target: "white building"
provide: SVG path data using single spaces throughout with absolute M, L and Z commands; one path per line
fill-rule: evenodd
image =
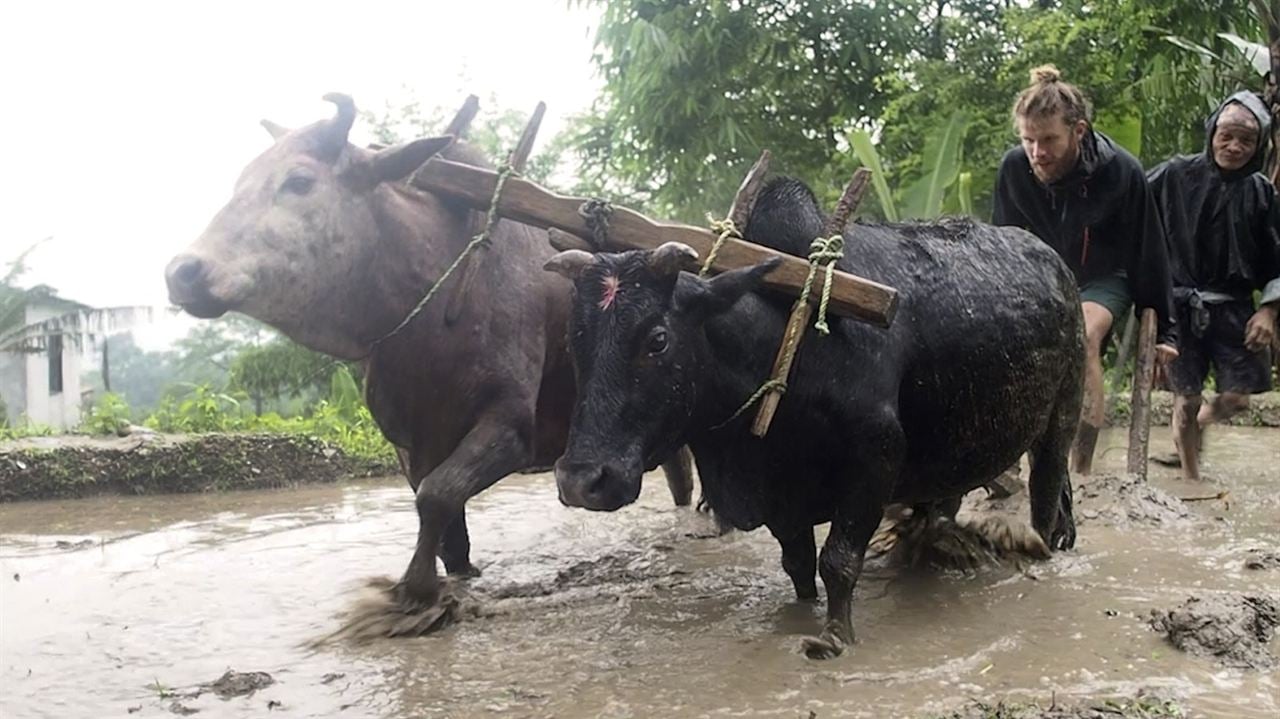
M 80 383 L 82 351 L 74 336 L 57 334 L 52 331 L 35 347 L 25 350 L 0 351 L 0 398 L 5 406 L 5 417 L 11 426 L 27 422 L 60 430 L 72 429 L 79 424 L 82 403 Z M 57 297 L 50 293 L 30 295 L 26 303 L 23 325 L 32 325 L 90 308 L 79 303 Z

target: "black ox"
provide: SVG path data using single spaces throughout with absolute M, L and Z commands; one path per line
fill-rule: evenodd
M 748 434 L 755 408 L 726 423 L 768 376 L 788 316 L 789 300 L 753 293 L 774 263 L 736 270 L 705 280 L 677 269 L 693 251 L 682 244 L 616 254 L 560 253 L 546 266 L 575 280 L 570 340 L 579 389 L 566 452 L 555 468 L 560 497 L 564 504 L 609 512 L 637 500 L 642 473 L 686 443 L 693 449 L 707 499 L 720 516 L 741 530 L 767 526 L 782 547 L 782 564 L 801 600 L 816 600 L 815 569 L 829 594 L 827 619 L 820 637 L 805 639 L 805 652 L 816 659 L 838 655 L 853 638 L 850 604 L 865 552 L 888 503 L 906 503 L 954 514 L 963 493 L 987 483 L 1028 451 L 1031 455 L 1030 493 L 1032 526 L 1052 549 L 1071 548 L 1075 539 L 1067 455 L 1080 410 L 1083 349 L 1081 310 L 1075 280 L 1054 251 L 1026 231 L 950 219 L 937 224 L 857 225 L 848 235 L 841 268 L 898 288 L 902 296 L 897 318 L 889 330 L 833 317 L 828 338 L 809 331 L 799 351 L 789 385 L 766 439 Z M 807 186 L 781 177 L 764 188 L 744 236 L 792 254 L 804 254 L 823 226 L 823 216 Z M 829 520 L 832 529 L 818 557 L 812 526 Z

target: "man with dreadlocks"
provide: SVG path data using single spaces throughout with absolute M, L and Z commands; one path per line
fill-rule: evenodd
M 1102 347 L 1114 324 L 1128 315 L 1131 302 L 1140 309 L 1153 308 L 1157 315 L 1157 360 L 1161 368 L 1177 355 L 1168 255 L 1159 218 L 1139 161 L 1091 125 L 1092 106 L 1077 87 L 1063 81 L 1054 65 L 1045 65 L 1031 71 L 1032 84 L 1020 93 L 1013 108 L 1013 121 L 1022 143 L 1005 154 L 998 172 L 994 201 L 993 224 L 1026 228 L 1056 250 L 1074 273 L 1080 288 L 1086 336 L 1084 407 L 1072 454 L 1072 469 L 1088 475 L 1098 434 L 1104 418 Z
M 1202 153 L 1172 158 L 1153 169 L 1148 178 L 1168 234 L 1175 301 L 1180 330 L 1179 355 L 1169 370 L 1169 382 L 1174 393 L 1173 436 L 1178 457 L 1160 461 L 1181 464 L 1185 479 L 1199 479 L 1198 461 L 1205 428 L 1248 407 L 1249 395 L 1270 389 L 1270 365 L 1265 352 L 1275 338 L 1280 302 L 1280 209 L 1274 185 L 1261 173 L 1270 134 L 1271 116 L 1266 105 L 1252 92 L 1242 91 L 1229 97 L 1206 121 L 1206 147 Z M 1201 391 L 1212 364 L 1218 393 L 1212 402 L 1202 405 Z M 1260 306 L 1255 310 L 1253 291 L 1262 290 Z

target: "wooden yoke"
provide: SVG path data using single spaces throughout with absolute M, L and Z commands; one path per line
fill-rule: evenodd
M 800 342 L 806 330 L 813 311 L 813 294 L 805 301 L 798 301 L 791 312 L 774 365 L 771 377 L 773 384 L 763 396 L 751 430 L 756 437 L 764 437 L 768 431 L 782 396 Z M 850 218 L 862 200 L 871 179 L 871 172 L 866 168 L 859 168 L 845 189 L 835 209 L 829 217 L 823 232 L 823 237 L 842 235 Z
M 546 110 L 546 102 L 539 102 L 527 123 L 516 146 L 508 156 L 506 164 L 516 173 L 522 173 L 526 165 Z M 447 326 L 456 323 L 465 307 L 477 275 L 480 262 L 479 257 L 468 257 L 463 268 L 462 276 L 453 291 L 446 306 L 445 319 Z M 464 136 L 479 107 L 478 97 L 470 95 L 446 130 L 446 134 L 452 134 L 456 137 Z M 486 220 L 484 212 L 479 212 L 472 221 L 470 232 L 473 237 L 483 231 Z
M 585 238 L 592 234 L 579 210 L 587 199 L 557 195 L 524 178 L 512 177 L 507 180 L 498 202 L 498 213 L 503 217 L 533 226 L 558 229 L 548 237 L 560 249 L 595 249 Z M 707 257 L 718 236 L 708 230 L 687 225 L 656 222 L 626 207 L 614 207 L 608 223 L 609 243 L 615 249 L 653 249 L 670 240 L 691 246 L 702 257 Z M 455 199 L 475 207 L 486 208 L 492 199 L 497 172 L 435 157 L 419 169 L 410 182 L 419 189 Z M 896 310 L 898 293 L 891 287 L 840 271 L 834 271 L 829 311 L 883 327 L 890 325 Z M 810 264 L 804 259 L 779 253 L 767 247 L 731 238 L 724 242 L 712 265 L 712 271 L 719 272 L 757 264 L 776 256 L 782 261 L 764 280 L 764 287 L 794 296 L 804 287 Z M 811 289 L 811 300 L 821 301 L 822 284 L 816 283 Z M 692 261 L 686 269 L 697 272 L 699 263 Z

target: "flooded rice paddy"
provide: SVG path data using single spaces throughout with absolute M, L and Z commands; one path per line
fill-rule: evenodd
M 197 710 L 200 716 L 385 717 L 416 716 L 703 717 L 929 717 L 976 699 L 1062 701 L 1133 695 L 1141 688 L 1178 699 L 1194 716 L 1259 718 L 1280 716 L 1280 669 L 1242 670 L 1178 651 L 1148 625 L 1152 610 L 1171 610 L 1193 595 L 1280 595 L 1280 537 L 1280 431 L 1214 428 L 1202 483 L 1190 486 L 1154 464 L 1150 491 L 1113 479 L 1077 480 L 1077 549 L 1023 569 L 995 567 L 972 573 L 909 570 L 872 561 L 855 594 L 856 645 L 829 663 L 809 661 L 797 652 L 801 636 L 818 631 L 824 607 L 796 603 L 772 537 L 764 530 L 713 537 L 713 522 L 688 508 L 675 509 L 659 476 L 648 479 L 640 503 L 612 515 L 560 507 L 550 475 L 513 476 L 469 503 L 473 559 L 485 574 L 469 584 L 478 610 L 467 620 L 431 637 L 307 646 L 336 628 L 370 576 L 399 576 L 411 553 L 417 525 L 410 491 L 400 478 L 292 490 L 23 503 L 0 506 L 0 717 L 168 716 Z M 1099 474 L 1118 474 L 1124 465 L 1123 434 L 1109 431 L 1100 447 Z M 977 492 L 965 512 L 1005 511 L 1026 522 L 1019 497 L 994 504 Z M 267 673 L 269 677 L 225 675 L 229 670 Z M 1164 449 L 1168 439 L 1158 430 L 1153 452 Z

